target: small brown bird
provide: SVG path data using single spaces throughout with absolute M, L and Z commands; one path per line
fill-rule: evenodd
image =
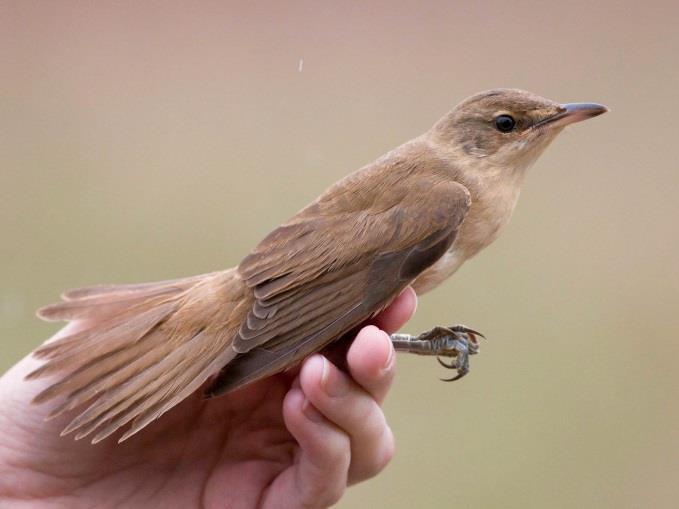
M 146 284 L 95 286 L 65 292 L 62 302 L 41 309 L 37 314 L 45 320 L 81 320 L 88 328 L 40 346 L 33 355 L 46 361 L 27 379 L 58 375 L 56 382 L 34 398 L 36 403 L 62 397 L 50 417 L 89 404 L 66 428 L 63 434 L 75 432 L 76 439 L 91 435 L 96 443 L 131 422 L 121 441 L 140 430 L 208 382 L 206 395 L 221 394 L 284 370 L 355 329 L 389 304 L 409 284 L 419 295 L 434 288 L 498 236 L 514 210 L 526 170 L 566 125 L 605 113 L 608 109 L 598 104 L 560 104 L 520 90 L 500 89 L 480 93 L 460 103 L 429 130 L 331 186 L 321 196 L 267 236 L 236 268 L 187 278 Z M 438 327 L 417 337 L 397 333 L 391 337 L 397 350 L 452 357 L 452 364 L 441 363 L 457 370 L 457 379 L 468 371 L 468 355 L 477 351 L 476 332 L 463 326 Z

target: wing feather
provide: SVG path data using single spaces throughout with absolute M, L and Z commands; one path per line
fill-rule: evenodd
M 317 209 L 309 218 L 302 213 L 294 219 L 294 229 L 287 225 L 269 235 L 241 264 L 238 269 L 245 282 L 253 291 L 255 299 L 234 340 L 233 347 L 239 354 L 221 374 L 210 389 L 210 394 L 214 395 L 232 390 L 252 380 L 277 372 L 314 351 L 318 350 L 369 318 L 384 307 L 423 270 L 435 262 L 450 246 L 470 204 L 468 190 L 455 182 L 443 182 L 419 192 L 411 187 L 406 190 L 402 199 L 393 207 L 338 216 L 318 214 Z M 285 235 L 291 232 L 302 233 L 306 248 L 300 249 L 299 237 L 290 244 L 295 248 L 285 252 Z M 315 225 L 313 230 L 306 228 L 311 224 Z

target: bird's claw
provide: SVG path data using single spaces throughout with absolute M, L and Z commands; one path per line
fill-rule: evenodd
M 446 363 L 446 362 L 442 360 L 440 355 L 437 355 L 436 358 L 439 364 L 444 367 L 448 369 L 456 369 L 456 366 L 454 362 Z
M 462 325 L 455 325 L 450 327 L 436 327 L 422 334 L 418 339 L 431 342 L 432 348 L 437 357 L 438 363 L 447 369 L 453 369 L 457 371 L 457 375 L 451 378 L 443 379 L 440 380 L 448 382 L 457 380 L 466 375 L 470 371 L 469 362 L 469 355 L 473 355 L 479 353 L 479 348 L 478 337 L 486 338 L 479 332 Z M 451 357 L 451 362 L 446 362 L 440 357 Z
M 470 343 L 469 354 L 473 355 L 478 353 L 480 346 L 479 347 L 478 337 L 486 339 L 485 335 L 473 329 L 467 327 L 463 325 L 454 325 L 448 328 L 454 332 L 465 334 L 468 336 Z

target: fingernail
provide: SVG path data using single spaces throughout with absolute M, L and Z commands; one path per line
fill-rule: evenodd
M 324 389 L 328 382 L 329 370 L 328 362 L 326 358 L 324 356 L 320 355 L 319 356 L 322 362 L 321 385 Z
M 382 372 L 386 372 L 392 369 L 395 362 L 395 350 L 392 344 L 391 339 L 388 334 L 384 334 L 386 340 L 388 344 L 389 352 L 388 356 L 382 368 Z
M 305 398 L 302 406 L 302 410 L 304 414 L 310 421 L 318 423 L 322 422 L 325 419 L 322 415 L 313 405 L 307 398 Z
M 340 377 L 336 371 L 331 369 L 330 362 L 324 357 L 322 357 L 323 361 L 323 366 L 321 380 L 321 386 L 325 393 L 331 397 L 340 397 L 347 393 L 349 388 L 345 380 Z
M 414 299 L 415 304 L 415 308 L 412 313 L 411 317 L 416 313 L 418 305 L 418 298 L 417 294 L 414 289 L 410 286 L 407 286 L 401 293 L 402 296 L 404 293 L 408 293 L 412 294 L 412 298 Z

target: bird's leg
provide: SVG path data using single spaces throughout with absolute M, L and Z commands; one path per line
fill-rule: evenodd
M 469 373 L 469 356 L 478 353 L 479 347 L 477 336 L 484 337 L 481 333 L 461 325 L 455 325 L 448 327 L 438 326 L 417 336 L 406 334 L 392 334 L 391 339 L 396 351 L 400 351 L 422 355 L 436 355 L 439 363 L 446 368 L 457 370 L 457 375 L 448 379 L 441 379 L 445 381 L 454 381 Z M 441 356 L 455 358 L 449 364 L 441 360 Z

